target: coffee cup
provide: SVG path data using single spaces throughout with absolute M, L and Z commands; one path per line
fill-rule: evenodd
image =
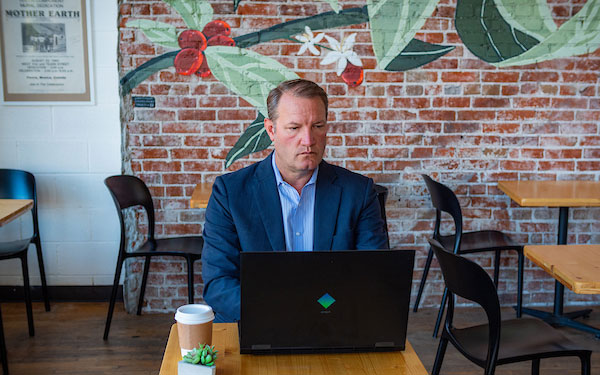
M 210 306 L 203 304 L 187 304 L 179 307 L 176 312 L 175 317 L 177 324 L 180 348 L 182 356 L 184 356 L 195 347 L 206 344 L 212 345 L 212 325 L 214 318 L 213 310 Z

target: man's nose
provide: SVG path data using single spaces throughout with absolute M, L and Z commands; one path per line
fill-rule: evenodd
M 302 133 L 301 144 L 304 145 L 308 146 L 313 144 L 314 142 L 313 130 L 312 127 L 306 127 L 308 128 L 304 128 Z

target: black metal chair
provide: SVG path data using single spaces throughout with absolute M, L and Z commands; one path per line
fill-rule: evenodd
M 387 228 L 387 220 L 386 211 L 385 207 L 388 195 L 388 188 L 381 185 L 375 184 L 374 187 L 378 200 L 380 207 L 380 211 L 382 218 L 384 222 L 388 248 L 390 247 L 389 240 L 389 236 Z
M 142 307 L 151 257 L 156 256 L 175 256 L 185 258 L 187 262 L 188 290 L 188 303 L 194 303 L 194 272 L 193 263 L 201 258 L 201 254 L 204 242 L 201 236 L 176 237 L 156 239 L 154 235 L 155 227 L 154 208 L 151 195 L 147 187 L 143 181 L 135 176 L 117 175 L 105 179 L 105 184 L 109 190 L 116 206 L 120 223 L 121 233 L 120 247 L 104 334 L 104 341 L 108 338 L 109 331 L 115 304 L 122 265 L 127 258 L 138 257 L 145 257 L 144 267 L 137 309 L 137 315 L 141 314 Z M 140 246 L 130 252 L 126 252 L 126 244 L 125 225 L 122 210 L 135 206 L 141 206 L 145 209 L 148 221 L 148 232 L 146 241 Z
M 500 260 L 501 252 L 507 250 L 516 251 L 518 256 L 518 263 L 517 300 L 516 315 L 520 319 L 522 311 L 523 269 L 524 263 L 523 246 L 515 243 L 509 236 L 500 231 L 492 230 L 486 230 L 470 232 L 463 232 L 463 222 L 460 204 L 454 192 L 446 186 L 432 179 L 426 175 L 422 175 L 428 188 L 433 206 L 436 210 L 436 219 L 433 234 L 433 238 L 441 243 L 445 249 L 456 254 L 463 254 L 489 252 L 495 252 L 494 269 L 494 285 L 498 286 Z M 430 248 L 424 269 L 413 311 L 417 311 L 432 260 L 433 252 Z M 455 234 L 442 236 L 440 232 L 441 220 L 441 212 L 446 212 L 452 216 L 455 226 Z M 434 330 L 433 337 L 437 336 L 442 319 L 447 297 L 447 287 L 443 294 Z
M 448 342 L 452 343 L 468 360 L 485 369 L 485 375 L 494 375 L 496 366 L 506 364 L 532 360 L 532 375 L 539 375 L 540 360 L 544 358 L 571 356 L 580 357 L 582 375 L 589 375 L 591 370 L 591 351 L 580 347 L 566 338 L 563 334 L 541 320 L 528 318 L 502 321 L 499 301 L 495 286 L 485 271 L 477 264 L 465 258 L 446 251 L 438 241 L 431 239 L 429 242 L 439 262 L 446 285 L 449 291 L 448 307 L 445 322 L 432 371 L 432 375 L 439 374 Z M 460 296 L 481 306 L 485 311 L 489 323 L 460 329 L 453 326 L 454 308 L 454 295 Z
M 29 330 L 29 335 L 34 337 L 34 327 L 32 307 L 32 303 L 27 256 L 30 243 L 34 244 L 36 248 L 42 287 L 42 292 L 46 311 L 50 311 L 49 295 L 47 288 L 38 220 L 37 207 L 37 199 L 35 177 L 30 173 L 22 170 L 6 169 L 0 169 L 0 199 L 29 199 L 33 200 L 32 216 L 33 232 L 31 237 L 14 241 L 4 242 L 0 242 L 0 260 L 13 259 L 20 259 L 22 268 L 24 288 L 24 292 Z

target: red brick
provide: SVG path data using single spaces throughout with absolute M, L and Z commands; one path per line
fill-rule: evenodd
M 483 72 L 482 75 L 482 82 L 518 82 L 519 78 L 519 72 Z
M 483 120 L 493 120 L 496 116 L 496 112 L 492 111 L 482 111 L 484 110 L 476 111 L 468 111 L 464 110 L 458 112 L 458 121 Z
M 500 167 L 504 170 L 534 170 L 535 168 L 535 162 L 527 161 L 519 161 L 512 160 L 508 161 L 502 161 L 500 165 Z
M 441 78 L 443 82 L 476 82 L 479 78 L 479 73 L 471 72 L 443 72 Z
M 539 82 L 554 82 L 558 81 L 560 77 L 558 73 L 554 72 L 541 72 L 530 71 L 521 73 L 521 78 L 520 80 L 524 82 L 528 81 Z
M 600 161 L 578 161 L 577 164 L 577 170 L 582 171 L 600 171 Z
M 194 148 L 185 148 L 181 149 L 174 149 L 170 150 L 172 160 L 173 159 L 207 159 L 208 155 L 208 151 L 206 149 Z
M 199 121 L 216 120 L 216 114 L 214 110 L 207 110 L 199 109 L 197 110 L 180 110 L 177 112 L 178 120 L 183 121 L 187 121 L 191 120 L 195 121 Z
M 539 170 L 544 171 L 548 170 L 553 171 L 572 171 L 574 170 L 575 162 L 573 161 L 539 161 Z
M 181 170 L 181 162 L 175 162 L 153 161 L 144 161 L 142 164 L 144 171 L 159 172 L 176 172 Z
M 456 118 L 456 112 L 447 110 L 420 110 L 419 113 L 419 119 L 424 120 L 450 121 L 454 121 Z
M 510 106 L 510 102 L 508 99 L 494 98 L 475 98 L 473 101 L 473 107 L 496 107 L 505 108 Z

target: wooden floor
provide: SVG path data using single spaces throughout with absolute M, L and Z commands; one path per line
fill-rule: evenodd
M 121 307 L 116 310 L 108 342 L 103 340 L 102 336 L 108 303 L 52 303 L 52 312 L 45 312 L 41 303 L 34 304 L 34 313 L 36 336 L 32 338 L 28 337 L 24 303 L 2 303 L 2 310 L 9 360 L 10 374 L 158 374 L 159 369 L 170 326 L 173 322 L 173 314 L 156 314 L 139 316 L 126 314 Z M 431 370 L 437 347 L 437 340 L 430 336 L 437 311 L 430 309 L 423 309 L 416 313 L 410 313 L 408 337 L 427 369 Z M 455 349 L 449 346 L 442 369 L 442 374 L 480 375 L 483 371 L 459 355 Z M 564 375 L 580 373 L 579 361 L 575 358 L 542 360 L 541 375 Z M 594 351 L 592 358 L 592 374 L 600 374 L 600 342 L 591 335 L 563 327 L 563 332 L 573 340 Z M 528 362 L 512 365 L 499 367 L 496 374 L 501 375 L 531 374 Z M 457 309 L 457 317 L 468 324 L 484 320 L 478 309 Z M 586 322 L 600 327 L 600 306 L 596 306 L 595 311 Z M 504 319 L 511 318 L 515 315 L 511 309 L 504 309 Z

